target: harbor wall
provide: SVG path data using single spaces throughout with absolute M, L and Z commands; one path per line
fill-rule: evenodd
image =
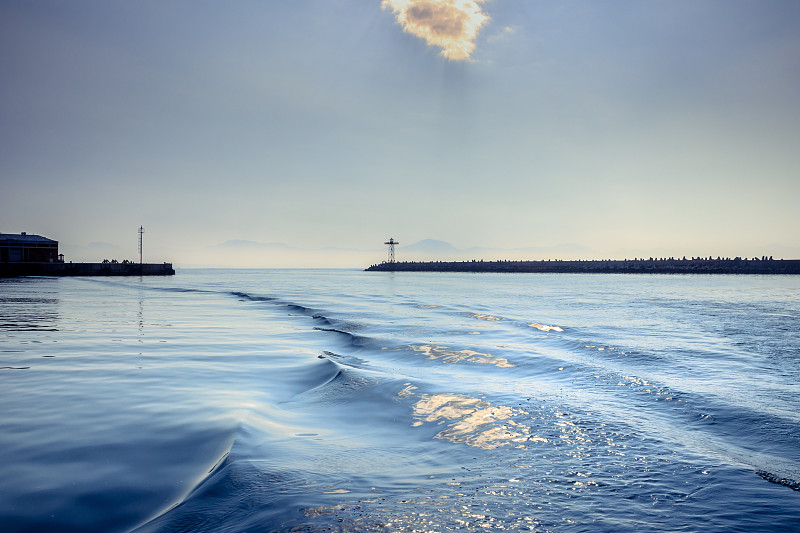
M 484 261 L 480 260 L 464 261 L 386 262 L 370 266 L 366 271 L 453 272 L 538 273 L 623 273 L 678 274 L 682 273 L 709 274 L 800 274 L 800 260 L 768 259 L 701 259 L 645 259 L 623 260 L 570 260 L 510 261 Z
M 150 263 L 144 264 L 130 263 L 31 263 L 13 262 L 15 263 L 0 263 L 0 277 L 35 276 L 149 276 L 174 275 L 175 271 L 170 263 Z

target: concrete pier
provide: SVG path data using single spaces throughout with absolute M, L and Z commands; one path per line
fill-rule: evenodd
M 0 277 L 37 276 L 155 276 L 174 275 L 175 271 L 170 263 L 155 264 L 151 263 L 142 264 L 134 263 L 92 263 L 26 262 L 15 262 L 11 263 L 0 263 Z

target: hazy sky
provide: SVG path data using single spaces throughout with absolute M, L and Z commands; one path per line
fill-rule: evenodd
M 378 0 L 216 1 L 194 0 L 89 1 L 3 0 L 0 13 L 0 231 L 37 233 L 59 240 L 76 261 L 136 256 L 137 227 L 145 226 L 145 259 L 188 264 L 223 264 L 235 248 L 217 246 L 230 240 L 284 243 L 305 251 L 330 247 L 376 251 L 360 254 L 303 255 L 279 264 L 361 264 L 367 257 L 384 258 L 382 243 L 391 236 L 407 245 L 431 237 L 459 247 L 522 248 L 577 243 L 608 257 L 640 255 L 800 255 L 800 3 L 796 0 L 485 0 Z M 281 250 L 263 247 L 251 262 L 271 266 Z

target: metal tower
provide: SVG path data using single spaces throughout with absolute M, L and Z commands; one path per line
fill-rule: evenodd
M 393 240 L 395 239 L 391 238 L 386 242 L 383 244 L 389 245 L 388 258 L 388 262 L 391 263 L 395 263 L 395 245 L 399 244 L 399 242 Z
M 140 268 L 142 264 L 142 253 L 143 249 L 142 246 L 143 240 L 142 236 L 144 232 L 144 230 L 142 226 L 138 229 L 139 238 L 138 243 L 138 249 L 140 257 Z

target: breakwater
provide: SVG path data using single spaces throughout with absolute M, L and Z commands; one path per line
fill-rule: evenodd
M 38 263 L 17 262 L 13 263 L 0 263 L 0 277 L 37 276 L 151 276 L 174 275 L 175 271 L 170 263 L 153 263 L 141 264 L 129 262 L 125 263 L 114 263 L 110 262 L 98 263 Z
M 461 261 L 386 262 L 370 266 L 365 271 L 383 271 L 440 272 L 535 273 L 631 273 L 676 274 L 694 273 L 699 274 L 800 274 L 800 260 L 761 258 L 747 258 L 736 258 L 648 259 L 602 260 L 547 260 L 525 261 L 485 261 L 481 260 Z

